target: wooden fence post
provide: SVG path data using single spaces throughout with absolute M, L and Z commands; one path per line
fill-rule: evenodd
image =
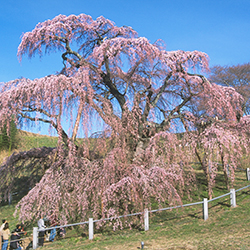
M 89 218 L 89 240 L 92 240 L 93 239 L 94 231 L 93 218 Z
M 148 231 L 149 229 L 149 213 L 147 208 L 145 209 L 144 210 L 144 227 L 145 231 Z
M 203 201 L 203 212 L 204 220 L 206 221 L 208 218 L 208 202 L 207 198 L 204 198 Z
M 230 189 L 230 199 L 231 207 L 236 207 L 236 198 L 235 189 Z
M 38 227 L 33 227 L 33 244 L 32 242 L 33 246 L 33 249 L 36 249 L 38 246 Z
M 250 181 L 250 169 L 248 168 L 247 167 L 246 172 L 247 181 Z

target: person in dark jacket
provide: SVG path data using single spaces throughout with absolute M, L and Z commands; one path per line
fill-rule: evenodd
M 10 248 L 8 249 L 13 250 L 22 250 L 22 246 L 21 248 L 19 239 L 21 238 L 17 231 L 17 230 L 16 228 L 14 232 L 13 230 L 10 240 Z
M 17 232 L 22 238 L 24 234 L 25 235 L 28 233 L 24 231 L 24 229 L 21 224 L 17 224 L 16 227 L 15 232 Z

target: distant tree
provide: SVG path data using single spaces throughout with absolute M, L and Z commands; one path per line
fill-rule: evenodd
M 204 96 L 198 99 L 194 106 L 190 106 L 191 113 L 189 115 L 190 128 L 185 129 L 191 131 L 191 138 L 189 133 L 185 133 L 184 137 L 190 145 L 191 150 L 197 157 L 206 178 L 208 195 L 209 199 L 211 199 L 213 194 L 213 188 L 215 184 L 215 179 L 221 166 L 224 173 L 225 186 L 228 189 L 232 188 L 234 183 L 234 176 L 236 168 L 240 166 L 241 158 L 246 155 L 247 155 L 249 146 L 249 132 L 246 131 L 249 129 L 249 116 L 243 116 L 244 105 L 245 101 L 235 103 L 234 94 L 236 90 L 232 87 L 221 86 L 214 84 L 213 85 L 210 90 L 210 95 L 205 94 Z M 213 93 L 216 93 L 215 99 L 219 98 L 216 104 L 209 107 L 208 109 L 207 104 Z M 231 113 L 230 109 L 234 110 L 235 114 L 235 117 L 226 116 L 223 107 L 227 106 L 228 112 Z M 225 92 L 228 98 L 220 98 L 224 95 L 220 92 Z M 218 106 L 223 108 L 219 110 Z
M 194 155 L 196 155 L 199 162 L 206 178 L 207 184 L 208 196 L 211 200 L 213 193 L 213 188 L 215 184 L 215 179 L 218 173 L 219 168 L 220 170 L 221 168 L 224 174 L 225 185 L 228 190 L 233 187 L 234 181 L 235 171 L 240 165 L 240 161 L 243 156 L 249 153 L 249 139 L 245 130 L 249 125 L 250 116 L 246 116 L 238 123 L 232 122 L 228 122 L 216 120 L 206 126 L 203 126 L 203 129 L 195 131 L 191 139 L 188 134 L 184 136 L 187 137 L 187 141 L 189 141 L 190 147 L 193 151 Z
M 16 146 L 17 142 L 17 137 L 16 139 L 17 133 L 17 127 L 14 120 L 13 119 L 9 122 L 6 122 L 2 128 L 1 127 L 0 136 L 0 149 L 3 149 L 11 151 Z
M 60 15 L 37 25 L 33 31 L 24 34 L 18 49 L 18 55 L 21 61 L 23 55 L 27 54 L 31 58 L 36 54 L 41 55 L 56 51 L 62 52 L 63 69 L 57 74 L 33 80 L 22 78 L 4 84 L 1 89 L 0 100 L 0 119 L 2 123 L 13 114 L 21 119 L 49 124 L 58 134 L 58 148 L 51 150 L 44 148 L 13 154 L 1 168 L 2 173 L 8 173 L 17 166 L 18 160 L 44 159 L 47 169 L 40 181 L 17 205 L 21 220 L 31 220 L 42 213 L 60 218 L 62 222 L 77 220 L 86 220 L 90 214 L 96 219 L 141 211 L 146 207 L 150 207 L 153 200 L 160 205 L 166 202 L 173 204 L 181 201 L 182 192 L 191 192 L 195 177 L 191 162 L 193 156 L 185 140 L 179 140 L 174 132 L 176 126 L 186 128 L 188 135 L 196 140 L 195 133 L 197 127 L 195 122 L 201 114 L 204 120 L 215 119 L 218 115 L 223 121 L 237 122 L 236 115 L 243 112 L 241 108 L 244 99 L 233 89 L 211 83 L 200 73 L 208 71 L 208 56 L 203 52 L 166 51 L 161 41 L 151 43 L 145 38 L 141 37 L 130 27 L 117 27 L 114 23 L 103 17 L 93 20 L 89 15 L 69 16 Z M 102 135 L 95 140 L 87 138 L 89 123 L 94 116 L 98 117 L 104 125 Z M 86 140 L 76 140 L 79 131 L 86 131 Z M 114 229 L 122 225 L 122 220 L 117 220 L 114 224 Z M 202 111 L 196 108 L 199 102 L 204 104 Z M 126 218 L 124 223 L 131 226 L 131 222 Z M 6 185 L 7 177 L 1 183 Z M 66 121 L 70 128 L 65 127 Z
M 211 68 L 211 72 L 209 78 L 209 80 L 218 84 L 225 86 L 229 86 L 233 87 L 236 91 L 242 95 L 244 99 L 243 110 L 246 115 L 250 115 L 250 63 L 245 63 L 245 64 L 229 66 L 220 66 L 218 65 Z

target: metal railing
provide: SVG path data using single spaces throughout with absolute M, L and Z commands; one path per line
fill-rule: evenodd
M 26 236 L 28 233 L 29 235 L 33 232 L 31 231 L 24 231 L 26 232 L 22 232 L 21 233 L 20 235 L 17 231 L 17 234 L 19 234 L 20 238 L 13 240 L 9 239 L 8 241 L 8 245 L 10 245 L 12 243 L 17 242 L 19 246 L 20 245 L 22 248 L 23 249 L 27 249 L 27 248 L 30 244 L 31 242 L 32 244 L 32 237 L 30 236 Z M 24 234 L 25 233 L 25 235 L 23 235 L 21 234 Z M 22 237 L 21 239 L 21 235 L 23 236 Z
M 38 233 L 41 231 L 45 231 L 53 229 L 63 228 L 81 225 L 88 224 L 89 232 L 89 240 L 92 240 L 94 236 L 94 224 L 95 222 L 106 221 L 123 218 L 133 216 L 139 215 L 143 215 L 144 217 L 144 229 L 145 231 L 149 230 L 149 213 L 159 212 L 160 211 L 171 210 L 176 208 L 180 208 L 190 206 L 198 205 L 202 204 L 203 206 L 203 219 L 206 220 L 208 219 L 208 203 L 216 200 L 230 195 L 230 201 L 231 207 L 236 207 L 236 192 L 238 192 L 242 190 L 250 187 L 250 185 L 247 185 L 247 186 L 240 188 L 236 190 L 231 188 L 230 192 L 214 198 L 213 199 L 207 200 L 207 198 L 204 198 L 203 201 L 175 206 L 165 208 L 155 209 L 150 211 L 146 209 L 142 212 L 141 212 L 130 214 L 114 217 L 106 218 L 98 220 L 92 220 L 94 219 L 90 217 L 88 221 L 71 224 L 60 226 L 53 227 L 42 229 L 40 230 L 36 227 L 33 228 L 33 249 L 36 249 L 38 246 Z

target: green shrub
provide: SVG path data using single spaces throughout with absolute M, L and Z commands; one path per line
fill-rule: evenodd
M 15 123 L 13 119 L 12 121 L 10 121 L 9 125 L 5 124 L 1 130 L 0 131 L 0 150 L 7 150 L 11 151 L 12 149 L 16 147 L 17 142 L 16 138 L 17 134 L 17 130 L 18 131 Z

